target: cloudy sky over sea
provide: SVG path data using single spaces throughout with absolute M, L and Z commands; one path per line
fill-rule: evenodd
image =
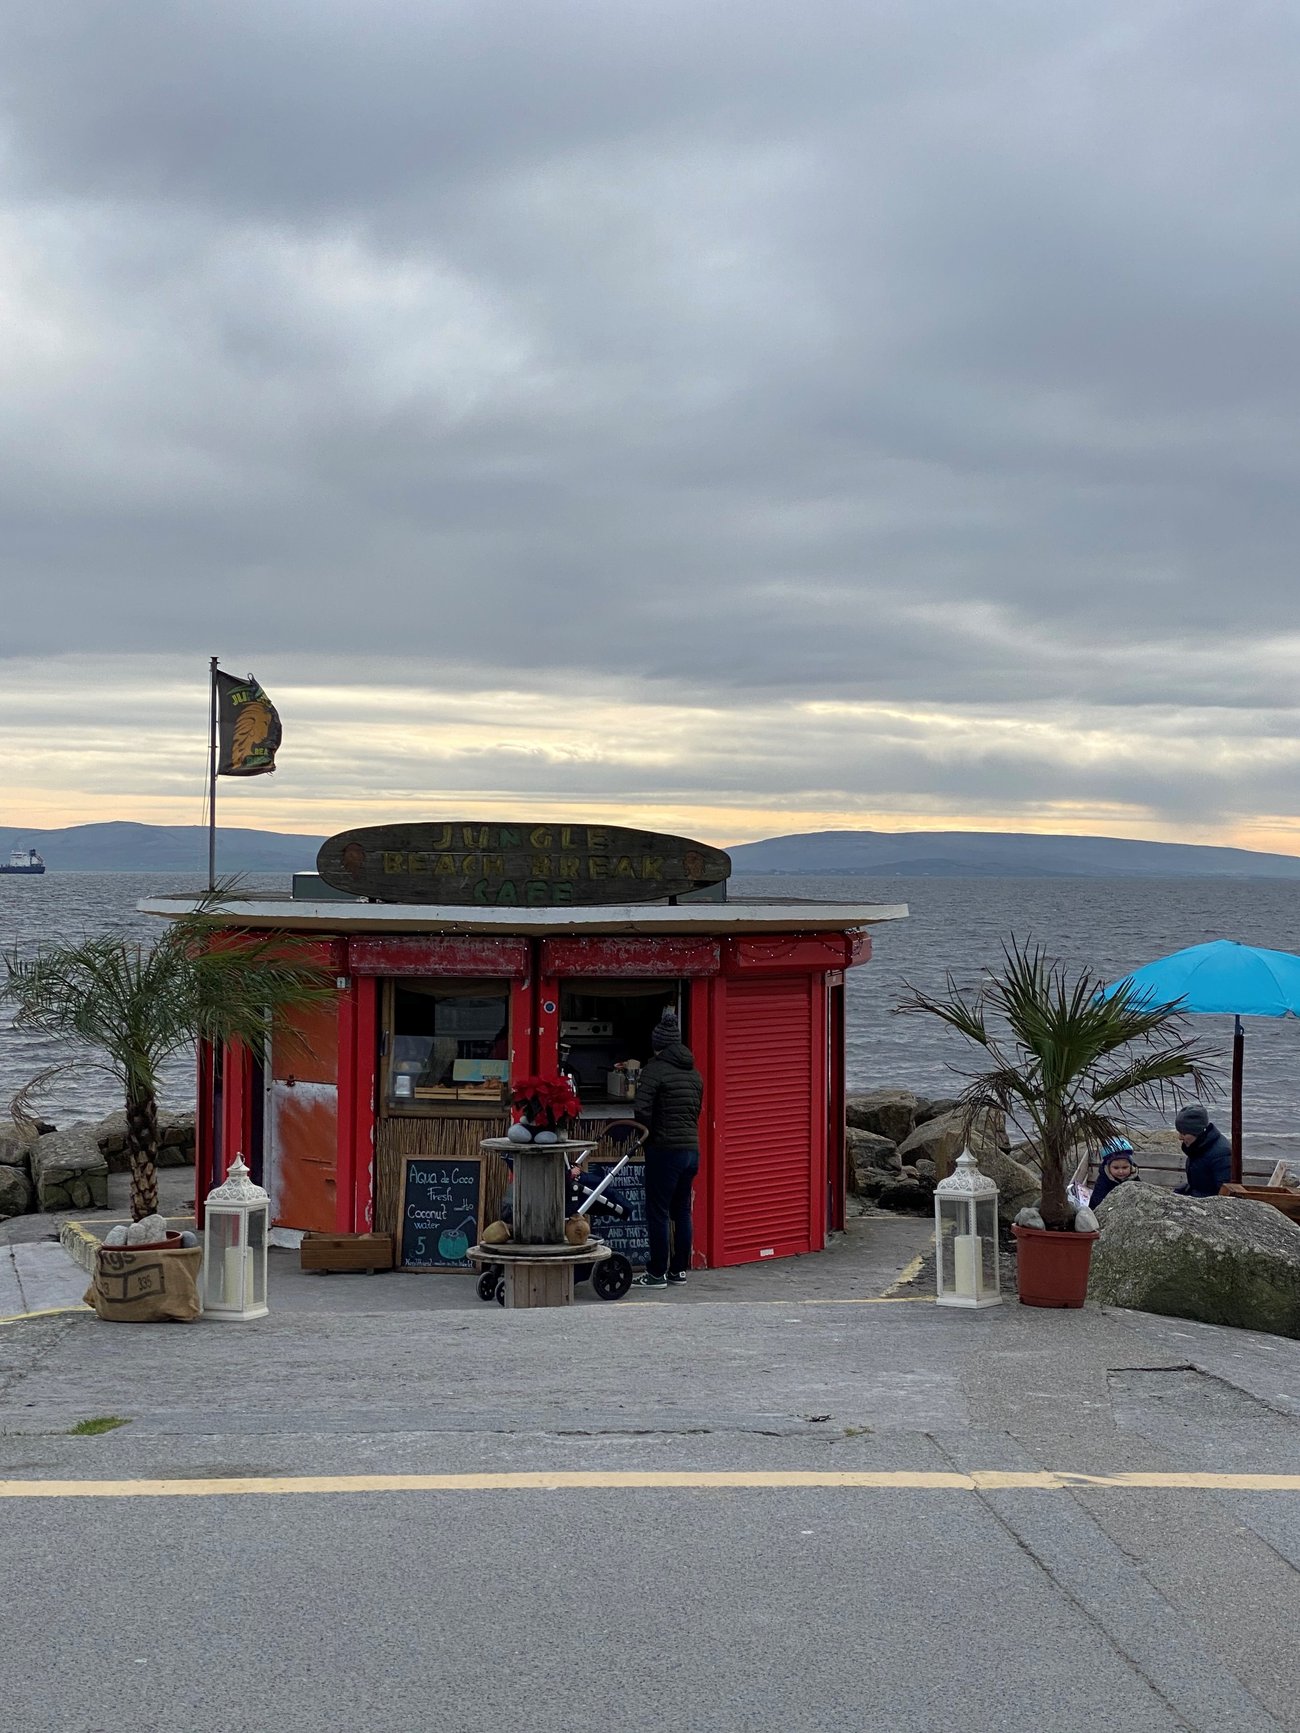
M 559 804 L 576 816 L 638 818 L 722 841 L 829 826 L 1019 828 L 1231 842 L 1296 851 L 1300 361 L 1297 333 L 1300 10 L 1268 0 L 931 0 L 187 0 L 40 0 L 0 19 L 0 574 L 0 821 L 49 825 L 112 817 L 196 823 L 202 794 L 207 655 L 261 679 L 281 709 L 286 737 L 276 777 L 225 787 L 227 821 L 285 829 Z

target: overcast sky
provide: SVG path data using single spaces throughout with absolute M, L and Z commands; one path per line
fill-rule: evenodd
M 404 816 L 548 811 L 648 821 L 720 841 L 830 826 L 1030 828 L 1300 848 L 1298 719 L 1300 10 L 1279 1 L 572 0 L 39 0 L 0 21 L 0 571 L 0 822 L 49 825 L 105 817 L 198 821 L 209 654 L 261 680 L 281 709 L 286 737 L 276 777 L 222 785 L 228 821 L 307 831 Z

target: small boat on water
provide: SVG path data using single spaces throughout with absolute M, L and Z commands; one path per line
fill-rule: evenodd
M 43 874 L 46 870 L 43 858 L 33 849 L 16 849 L 11 852 L 7 863 L 0 861 L 0 874 L 25 875 L 34 875 Z

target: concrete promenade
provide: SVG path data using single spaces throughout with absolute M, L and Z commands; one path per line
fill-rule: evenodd
M 25 1733 L 98 1733 L 113 1727 L 246 1733 L 439 1727 L 800 1729 L 988 1733 L 1011 1722 L 1051 1733 L 1300 1729 L 1300 1344 L 1126 1313 L 945 1312 L 896 1282 L 924 1242 L 924 1223 L 868 1219 L 828 1256 L 701 1278 L 683 1291 L 545 1313 L 507 1313 L 474 1300 L 460 1276 L 304 1277 L 281 1265 L 270 1317 L 253 1325 L 125 1327 L 70 1313 L 0 1328 L 0 1599 L 26 1635 L 0 1652 L 2 1720 Z M 97 1436 L 71 1436 L 75 1423 L 112 1415 L 129 1423 Z

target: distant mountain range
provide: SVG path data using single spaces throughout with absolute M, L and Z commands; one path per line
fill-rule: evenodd
M 0 827 L 0 860 L 14 848 L 35 848 L 44 858 L 48 872 L 148 872 L 207 873 L 208 832 L 205 826 L 159 826 L 122 821 L 89 824 L 46 830 Z M 224 827 L 218 830 L 218 873 L 270 873 L 314 870 L 316 855 L 323 837 Z
M 1300 879 L 1300 858 L 1229 848 L 1085 836 L 971 832 L 925 832 L 891 833 L 849 830 L 794 834 L 733 847 L 729 850 L 736 872 L 906 877 L 1030 876 L 1053 877 L 1211 876 Z
M 1198 845 L 1170 844 L 1114 838 L 975 832 L 921 832 L 895 833 L 851 830 L 793 834 L 735 846 L 729 850 L 736 873 L 882 877 L 1055 876 L 1115 877 L 1206 876 L 1300 879 L 1300 857 Z M 121 821 L 46 830 L 0 826 L 0 859 L 14 848 L 35 847 L 45 859 L 48 872 L 171 872 L 193 874 L 206 872 L 208 834 L 203 826 L 158 826 Z M 322 837 L 223 827 L 218 834 L 218 870 L 222 873 L 286 873 L 313 870 Z

